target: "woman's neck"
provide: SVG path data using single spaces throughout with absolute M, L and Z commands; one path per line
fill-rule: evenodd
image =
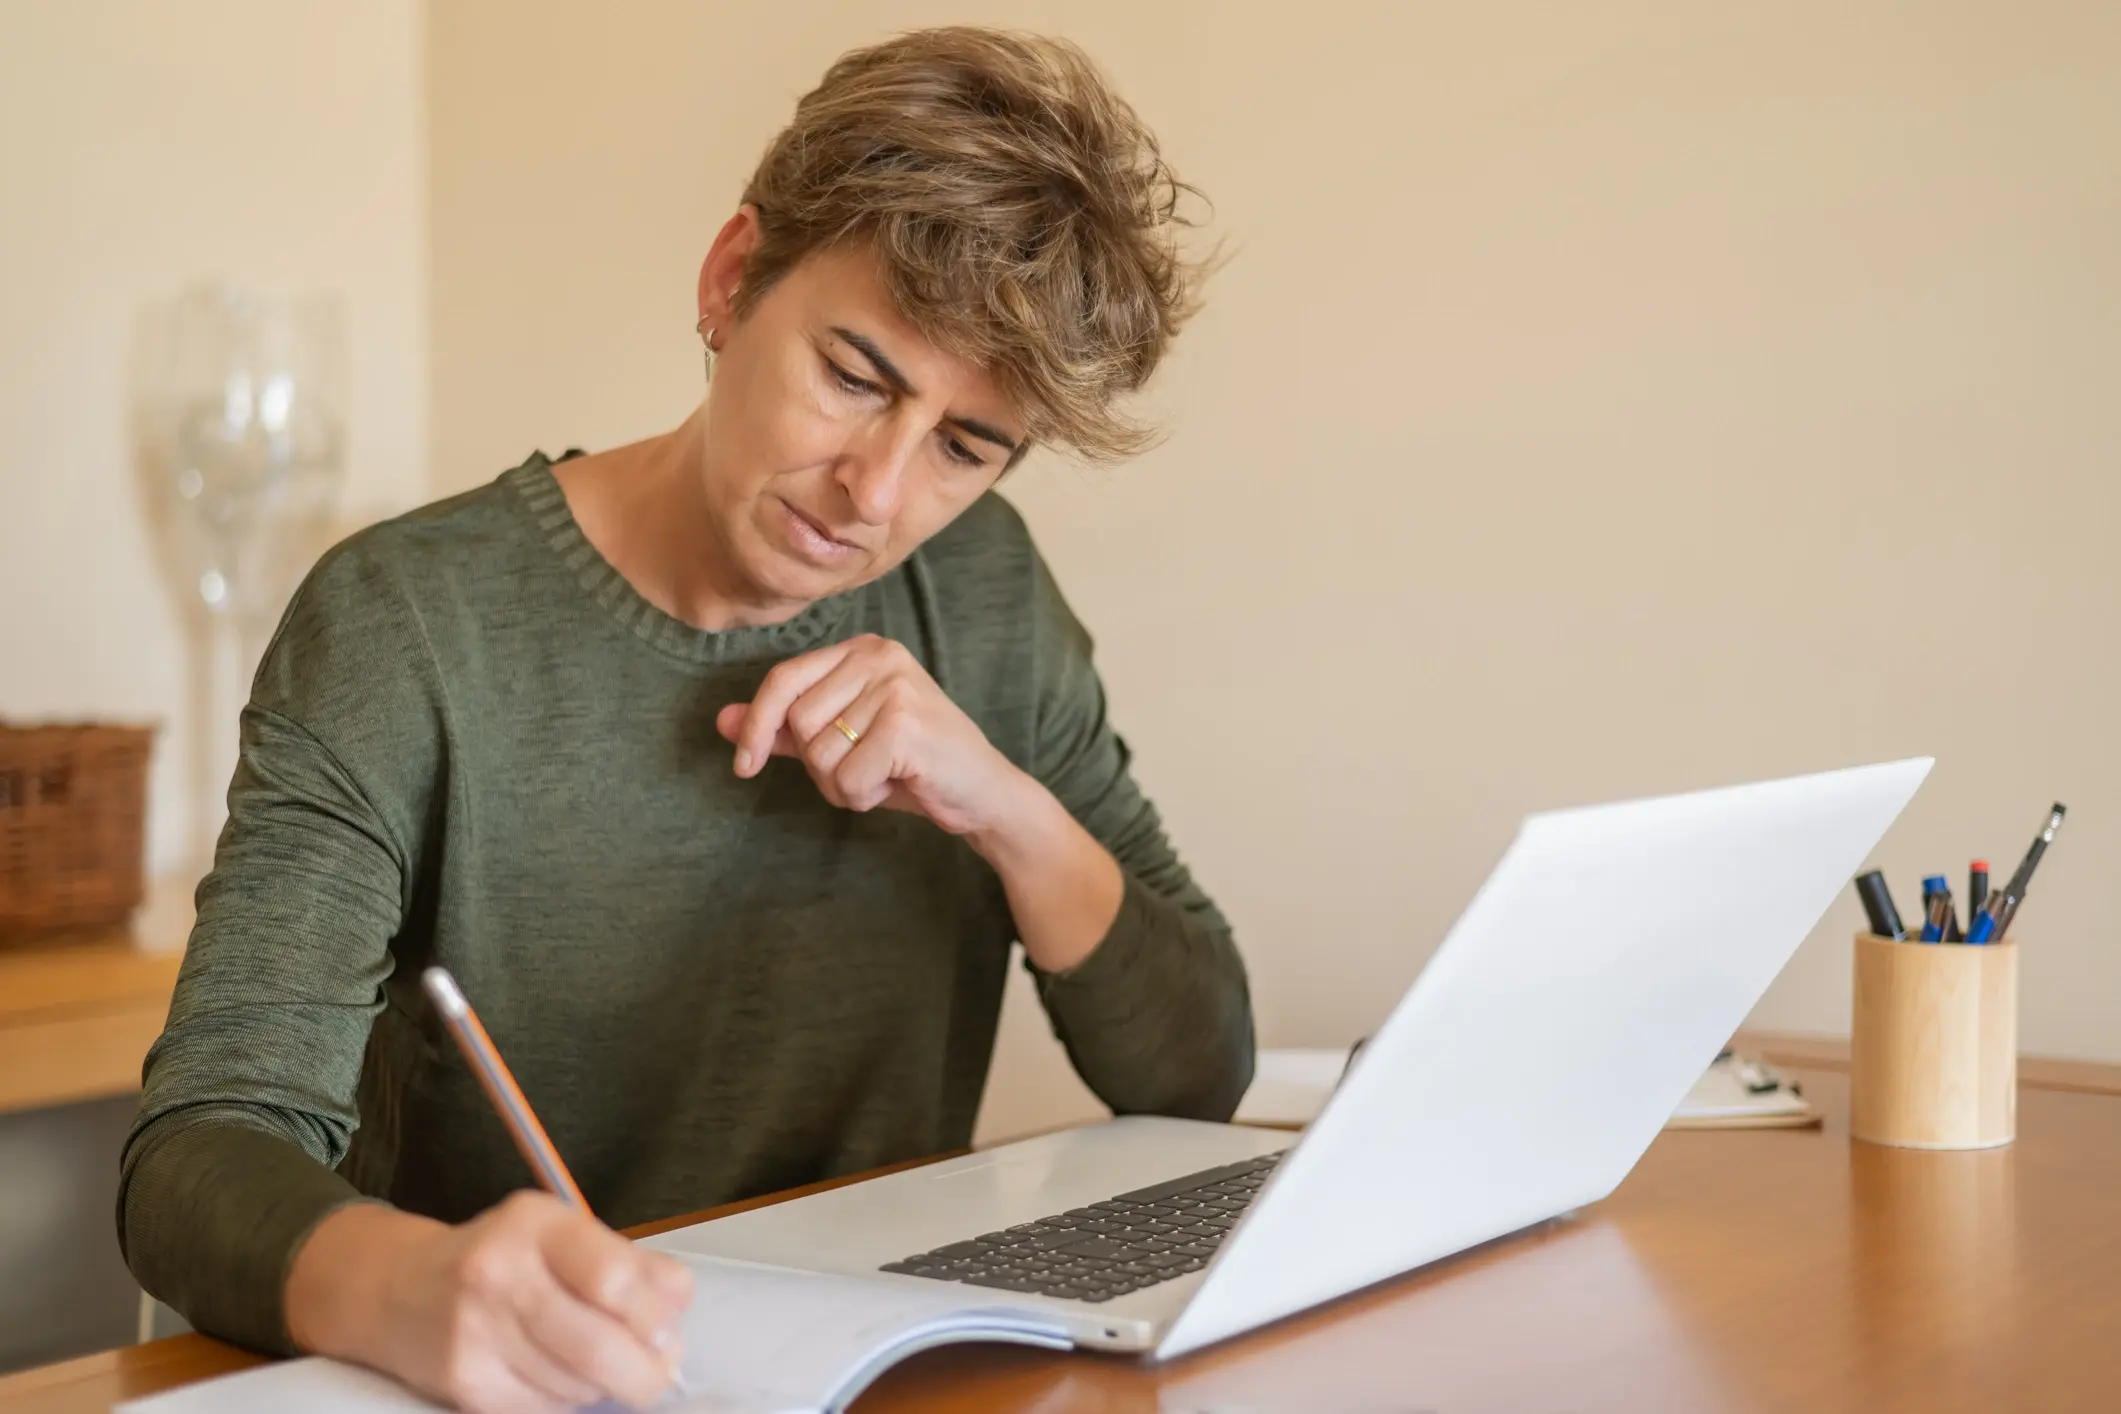
M 700 469 L 699 412 L 673 432 L 556 465 L 552 471 L 585 538 L 643 598 L 667 614 L 697 628 L 710 631 L 772 625 L 796 616 L 806 605 L 781 601 L 763 603 L 736 572 L 716 526 Z

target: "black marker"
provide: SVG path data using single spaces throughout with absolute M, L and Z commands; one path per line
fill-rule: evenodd
M 1871 931 L 1876 936 L 1905 941 L 1905 930 L 1881 871 L 1874 870 L 1856 878 L 1855 885 Z

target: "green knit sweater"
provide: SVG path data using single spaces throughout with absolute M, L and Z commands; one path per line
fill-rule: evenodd
M 706 633 L 644 601 L 582 535 L 543 456 L 488 486 L 362 532 L 327 555 L 297 594 L 256 676 L 223 830 L 164 1033 L 146 1059 L 142 1102 L 123 1156 L 119 1234 L 135 1276 L 203 1329 L 261 1349 L 288 1349 L 281 1294 L 292 1252 L 323 1215 L 364 1195 L 452 1222 L 472 1216 L 531 1179 L 417 985 L 431 962 L 454 971 L 600 1218 L 619 1227 L 966 1144 L 982 1096 L 1015 929 L 997 875 L 962 842 L 903 812 L 852 814 L 826 804 L 798 762 L 776 759 L 754 780 L 736 779 L 715 712 L 752 696 L 772 663 L 865 631 L 902 641 L 1005 755 L 1045 784 L 1120 862 L 1127 880 L 1119 918 L 1095 952 L 1069 974 L 1036 976 L 1045 1009 L 1083 1079 L 1113 1110 L 1227 1119 L 1252 1074 L 1253 1038 L 1244 972 L 1224 921 L 1172 851 L 1108 721 L 1088 642 L 1008 502 L 990 494 L 892 573 L 771 627 Z

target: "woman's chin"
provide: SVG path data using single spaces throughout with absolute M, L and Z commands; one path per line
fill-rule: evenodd
M 861 578 L 855 565 L 820 565 L 806 555 L 787 549 L 760 547 L 764 552 L 750 557 L 749 577 L 766 598 L 779 601 L 808 603 L 834 595 L 856 586 Z

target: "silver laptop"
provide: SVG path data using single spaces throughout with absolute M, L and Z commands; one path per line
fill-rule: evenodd
M 1699 793 L 1534 815 L 1300 1141 L 1282 1131 L 1134 1116 L 1016 1143 L 647 1239 L 663 1250 L 904 1283 L 953 1283 L 980 1306 L 1034 1310 L 1080 1345 L 1177 1356 L 1582 1207 L 1611 1193 L 1917 789 L 1933 763 L 1926 758 Z

